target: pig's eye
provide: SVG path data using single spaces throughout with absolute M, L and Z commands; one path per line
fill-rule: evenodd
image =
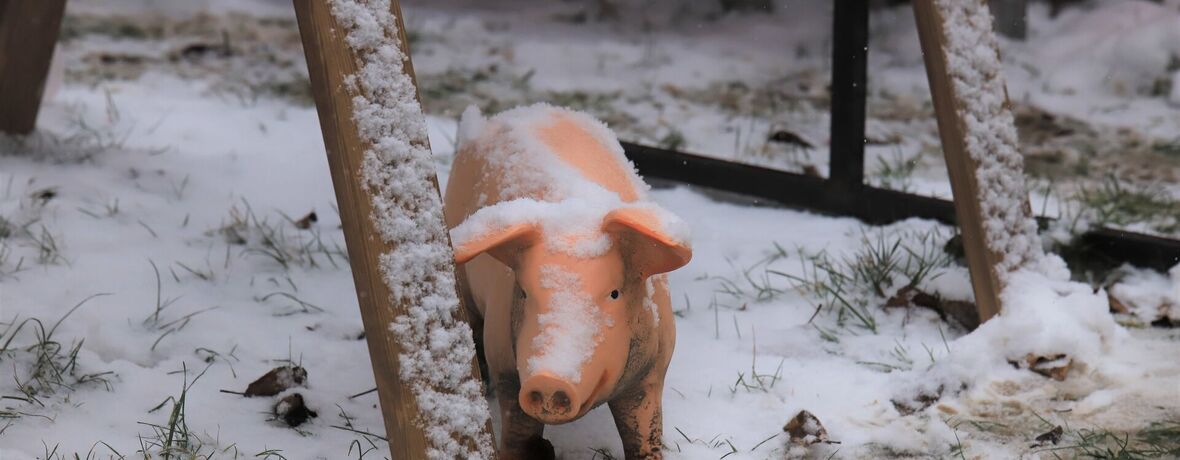
M 521 289 L 522 299 L 527 299 L 527 293 Z
M 618 299 L 620 294 L 618 290 L 614 290 L 610 293 L 610 297 L 613 299 Z

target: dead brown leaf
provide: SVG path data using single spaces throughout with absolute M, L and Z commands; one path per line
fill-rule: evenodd
M 805 410 L 802 410 L 784 426 L 783 430 L 789 434 L 790 442 L 798 445 L 809 446 L 818 443 L 831 443 L 828 437 L 826 430 L 816 416 Z
M 249 385 L 243 395 L 248 397 L 257 396 L 274 396 L 288 389 L 300 386 L 304 386 L 307 378 L 307 371 L 303 368 L 299 366 L 281 366 L 273 369 Z

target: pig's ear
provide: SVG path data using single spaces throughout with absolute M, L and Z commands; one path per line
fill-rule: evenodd
M 692 250 L 685 231 L 669 231 L 684 225 L 677 217 L 659 208 L 648 206 L 637 206 L 616 209 L 608 213 L 604 219 L 603 227 L 606 232 L 620 236 L 626 246 L 628 264 L 640 271 L 641 278 L 671 271 L 686 265 L 691 259 Z
M 465 263 L 484 253 L 488 254 L 507 265 L 512 266 L 516 257 L 520 250 L 531 245 L 538 239 L 539 230 L 535 224 L 529 223 L 520 223 L 506 226 L 482 232 L 478 235 L 461 241 L 454 241 L 455 249 L 455 263 L 460 264 Z

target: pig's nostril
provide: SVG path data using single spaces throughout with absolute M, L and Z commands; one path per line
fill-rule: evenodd
M 530 377 L 523 383 L 519 396 L 519 402 L 521 409 L 534 418 L 547 423 L 565 423 L 578 414 L 581 404 L 577 389 L 565 381 L 551 376 L 542 374 Z
M 569 396 L 563 391 L 556 391 L 550 400 L 551 412 L 559 414 L 563 414 L 569 412 L 571 402 Z

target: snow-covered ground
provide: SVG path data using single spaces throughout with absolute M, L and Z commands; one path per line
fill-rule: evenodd
M 315 111 L 308 103 L 298 37 L 284 2 L 79 1 L 72 3 L 61 52 L 65 80 L 42 111 L 38 135 L 0 141 L 0 395 L 0 459 L 139 457 L 141 448 L 156 455 L 174 425 L 173 446 L 216 458 L 379 458 L 389 454 L 377 435 L 383 432 L 374 393 L 358 395 L 374 387 Z M 816 414 L 834 443 L 811 446 L 814 458 L 952 457 L 957 458 L 1073 457 L 1129 439 L 1133 448 L 1179 448 L 1180 425 L 1180 332 L 1146 325 L 1180 308 L 1180 269 L 1171 275 L 1128 269 L 1110 290 L 1131 310 L 1105 344 L 1077 344 L 1095 351 L 1058 381 L 1018 367 L 1025 357 L 981 354 L 983 345 L 1033 343 L 1068 327 L 1043 317 L 1044 331 L 972 334 L 924 307 L 884 307 L 888 299 L 917 276 L 920 290 L 955 300 L 972 299 L 965 268 L 942 250 L 954 229 L 915 219 L 878 229 L 851 219 L 717 201 L 689 188 L 655 190 L 653 199 L 685 219 L 693 230 L 694 260 L 669 278 L 679 335 L 665 394 L 665 442 L 670 458 L 781 458 L 790 447 L 782 426 L 801 409 Z M 730 16 L 696 26 L 638 32 L 619 23 L 577 24 L 568 4 L 526 10 L 405 2 L 441 180 L 449 168 L 459 110 L 473 102 L 491 112 L 538 98 L 583 107 L 606 119 L 626 139 L 675 144 L 677 131 L 686 149 L 788 168 L 825 167 L 828 7 L 785 1 L 774 16 Z M 1034 6 L 1030 45 L 1005 43 L 1011 99 L 1078 120 L 1095 135 L 1069 142 L 1121 139 L 1120 127 L 1145 146 L 1180 136 L 1180 111 L 1165 97 L 1152 96 L 1153 68 L 1180 50 L 1177 6 L 1110 0 L 1051 20 L 1041 5 Z M 902 8 L 874 12 L 870 135 L 886 143 L 870 147 L 870 167 L 921 154 L 913 174 L 873 178 L 904 181 L 912 190 L 943 193 L 946 189 L 910 12 Z M 277 398 L 231 395 L 276 366 L 291 363 L 307 369 L 307 386 L 294 389 L 319 416 L 294 429 L 272 418 Z M 611 418 L 603 407 L 578 422 L 547 429 L 562 458 L 619 458 L 622 452 Z M 1131 150 L 1120 140 L 1088 153 L 1095 175 L 1114 164 L 1143 160 L 1154 175 L 1141 180 L 1174 191 L 1175 153 Z M 888 254 L 895 241 L 900 245 L 879 284 L 851 281 L 835 288 L 830 275 L 872 266 L 869 256 Z M 815 145 L 810 151 L 764 141 L 769 131 L 787 129 Z M 1071 162 L 1074 143 L 1063 148 L 1068 182 L 1089 180 Z M 1064 430 L 1059 444 L 1033 442 L 1060 424 Z M 249 10 L 247 15 L 193 16 L 230 7 Z M 169 423 L 181 399 L 184 423 Z M 94 16 L 111 8 L 136 17 Z

